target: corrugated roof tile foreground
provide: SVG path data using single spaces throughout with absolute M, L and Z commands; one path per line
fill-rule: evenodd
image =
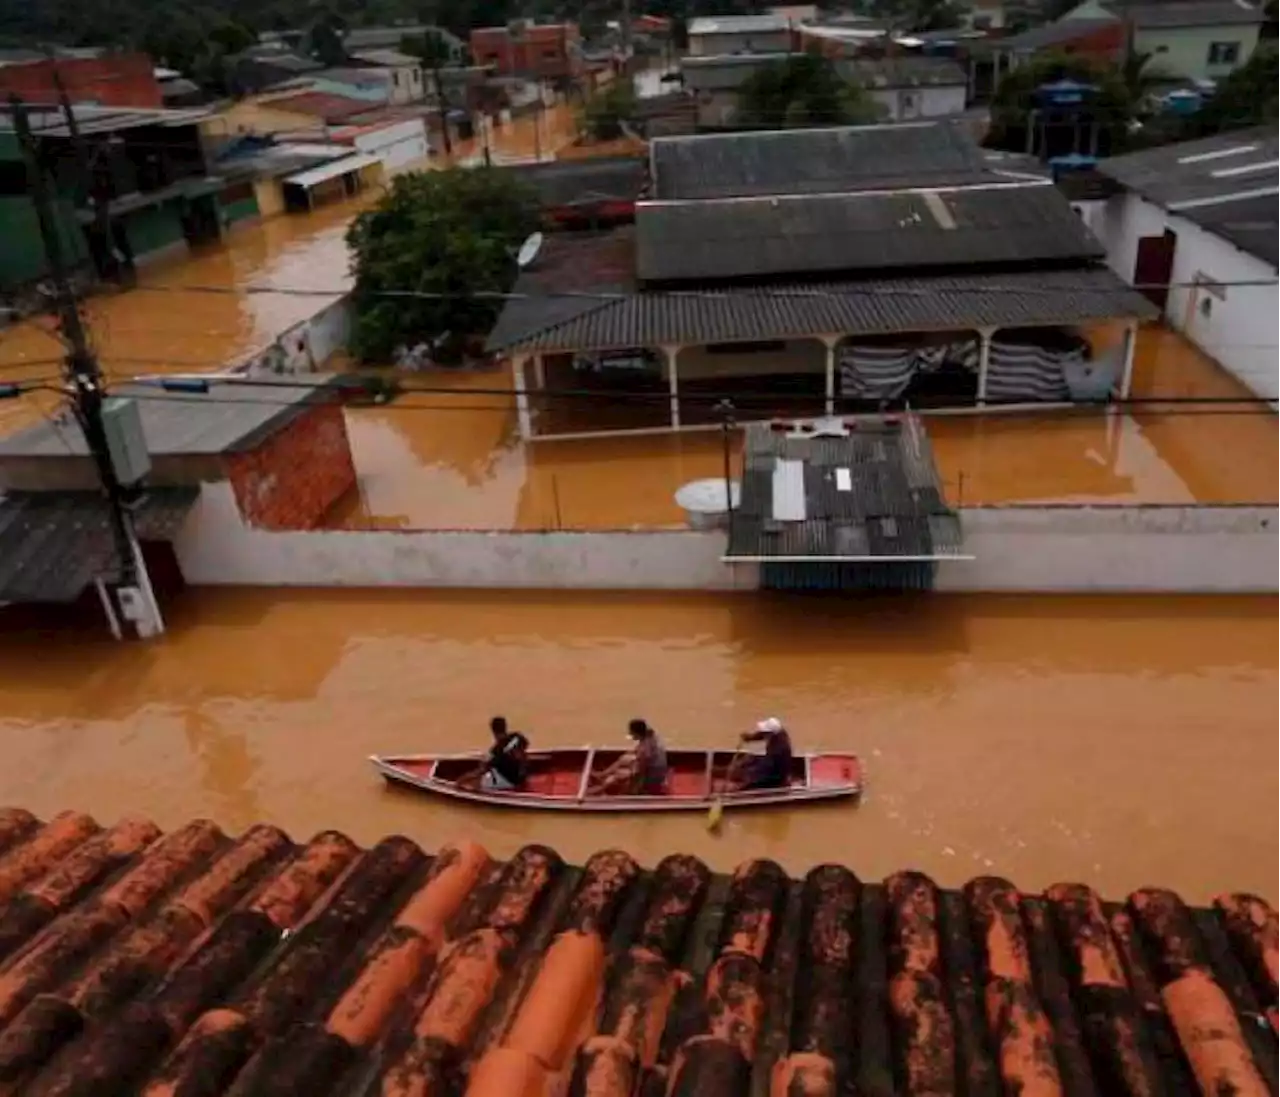
M 1031 896 L 992 876 L 948 892 L 915 871 L 870 884 L 840 866 L 822 865 L 796 881 L 771 861 L 751 861 L 722 878 L 691 856 L 673 855 L 648 872 L 622 851 L 602 851 L 578 869 L 536 844 L 501 863 L 469 841 L 431 855 L 400 835 L 363 850 L 334 830 L 296 846 L 280 829 L 262 824 L 233 839 L 202 819 L 166 835 L 144 818 L 103 828 L 87 815 L 68 811 L 43 824 L 23 809 L 0 810 L 0 1093 L 50 1097 L 282 1097 L 338 1095 L 508 1097 L 833 1097 L 837 1094 L 1062 1097 L 1194 1093 L 1248 1097 L 1277 1090 L 1277 917 L 1271 906 L 1251 895 L 1223 896 L 1209 909 L 1190 910 L 1171 892 L 1146 888 L 1113 905 L 1076 883 Z

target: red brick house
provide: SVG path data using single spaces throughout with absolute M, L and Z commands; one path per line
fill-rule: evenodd
M 65 57 L 9 63 L 0 67 L 0 99 L 15 93 L 29 102 L 53 103 L 57 101 L 56 72 L 72 101 L 113 107 L 162 108 L 164 104 L 161 88 L 156 78 L 152 59 L 144 53 L 106 54 L 100 57 Z
M 506 26 L 473 29 L 470 36 L 470 49 L 475 65 L 492 66 L 499 76 L 519 76 L 536 79 L 575 80 L 582 74 L 581 37 L 577 25 L 570 22 L 540 25 L 514 21 Z

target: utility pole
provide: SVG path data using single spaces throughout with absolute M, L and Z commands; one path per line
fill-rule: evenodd
M 32 129 L 27 106 L 17 94 L 9 97 L 15 133 L 28 168 L 29 186 L 49 267 L 55 305 L 64 339 L 68 347 L 66 362 L 66 388 L 94 464 L 108 505 L 109 521 L 120 569 L 117 587 L 135 587 L 138 582 L 138 567 L 129 512 L 125 509 L 123 493 L 110 454 L 103 419 L 103 383 L 99 366 L 91 348 L 70 280 L 52 198 Z M 116 590 L 111 592 L 112 608 L 117 622 L 126 616 Z
M 97 162 L 101 148 L 97 149 L 92 157 L 87 156 L 78 123 L 67 90 L 58 69 L 56 53 L 50 46 L 46 50 L 53 82 L 76 157 L 84 200 L 89 204 L 104 250 L 105 269 L 99 273 L 109 280 L 117 282 L 122 271 L 112 232 L 109 210 L 109 195 L 98 185 Z

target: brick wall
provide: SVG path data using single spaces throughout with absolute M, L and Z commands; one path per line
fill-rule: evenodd
M 528 26 L 515 38 L 507 27 L 475 28 L 470 34 L 470 47 L 475 64 L 494 65 L 499 75 L 523 75 L 545 77 L 571 77 L 579 74 L 581 66 L 576 48 L 580 40 L 577 25 L 570 23 Z
M 357 483 L 342 407 L 332 403 L 311 407 L 256 448 L 226 458 L 228 474 L 240 512 L 248 525 L 270 530 L 302 530 L 315 528 L 335 502 Z
M 0 68 L 0 99 L 14 92 L 30 102 L 54 104 L 57 100 L 54 66 L 71 100 L 97 103 L 104 106 L 158 108 L 164 104 L 151 57 L 140 53 L 108 55 L 98 58 L 67 58 L 9 65 Z

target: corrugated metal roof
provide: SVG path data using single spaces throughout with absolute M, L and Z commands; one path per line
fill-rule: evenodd
M 981 264 L 1086 260 L 1106 254 L 1061 193 L 1048 182 L 1004 182 L 989 186 L 930 191 L 863 194 L 796 195 L 722 201 L 640 203 L 637 207 L 637 275 L 642 281 L 703 280 L 829 272 L 866 272 L 908 268 L 970 267 Z
M 741 502 L 732 519 L 726 558 L 759 559 L 953 557 L 961 552 L 961 529 L 957 513 L 946 505 L 927 439 L 916 419 L 896 416 L 882 420 L 859 419 L 842 435 L 825 434 L 808 424 L 756 423 L 746 427 Z
M 1256 895 L 1221 895 L 1209 909 L 1189 908 L 1172 892 L 1149 886 L 1114 904 L 1081 884 L 1058 884 L 1037 895 L 991 875 L 951 891 L 913 870 L 866 882 L 842 865 L 825 864 L 796 879 L 767 859 L 744 862 L 732 875 L 717 875 L 693 855 L 673 854 L 648 871 L 621 850 L 602 851 L 578 869 L 544 845 L 527 845 L 504 863 L 469 841 L 428 854 L 408 838 L 394 835 L 365 850 L 330 830 L 296 846 L 279 828 L 259 824 L 234 840 L 203 819 L 163 835 L 151 821 L 133 816 L 107 829 L 71 810 L 42 825 L 22 809 L 0 810 L 0 961 L 0 1079 L 15 1092 L 103 1097 L 123 1092 L 158 1097 L 345 1097 L 349 1095 L 517 1097 L 552 1094 L 741 1097 L 760 1094 L 883 1097 L 1272 1093 L 1276 1092 L 1276 912 Z
M 106 500 L 94 492 L 14 492 L 0 496 L 0 603 L 67 603 L 75 601 L 89 584 L 99 577 L 113 579 L 118 575 L 119 558 L 115 550 Z M 175 536 L 199 492 L 196 488 L 150 488 L 132 513 L 137 533 L 142 540 L 170 540 Z
M 380 159 L 376 155 L 359 153 L 351 155 L 310 168 L 285 178 L 284 183 L 305 188 L 310 188 L 347 173 L 356 171 L 381 163 Z
M 137 397 L 144 436 L 151 456 L 211 456 L 250 448 L 283 427 L 308 404 L 332 398 L 334 375 L 314 374 L 294 385 L 273 380 L 269 385 L 245 379 L 215 381 L 207 395 L 166 392 L 157 385 L 135 382 L 111 387 L 112 397 Z M 44 421 L 0 440 L 0 463 L 7 458 L 85 456 L 89 453 L 79 428 L 66 429 L 54 421 Z
M 788 130 L 659 138 L 650 142 L 655 197 L 662 199 L 697 199 L 852 191 L 907 186 L 949 186 L 990 180 L 980 149 L 962 126 L 940 121 L 890 125 Z
M 1277 196 L 1273 194 L 1201 206 L 1180 212 L 1179 216 L 1187 218 L 1242 249 L 1276 268 L 1280 259 L 1278 244 L 1280 233 Z
M 559 208 L 602 201 L 636 201 L 647 187 L 648 172 L 646 159 L 641 156 L 621 156 L 536 162 L 503 168 L 535 189 L 544 207 Z
M 1158 312 L 1149 301 L 1105 267 L 1027 273 L 905 278 L 719 291 L 622 293 L 617 297 L 511 301 L 489 337 L 489 350 L 533 352 L 616 349 L 802 337 L 823 333 L 854 335 L 917 331 L 1072 324 L 1118 317 L 1150 318 Z M 574 313 L 566 317 L 557 313 L 562 307 Z
M 791 24 L 785 16 L 769 14 L 757 15 L 728 15 L 696 18 L 690 21 L 687 32 L 690 37 L 723 34 L 744 34 L 778 32 L 788 30 Z
M 1096 166 L 1097 171 L 1153 202 L 1163 206 L 1209 198 L 1224 198 L 1268 187 L 1274 195 L 1277 189 L 1277 170 L 1274 163 L 1280 156 L 1280 136 L 1275 127 L 1256 127 L 1221 134 L 1208 138 L 1152 148 L 1102 160 Z

